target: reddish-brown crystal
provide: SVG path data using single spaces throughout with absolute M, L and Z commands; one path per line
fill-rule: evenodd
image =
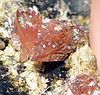
M 96 90 L 97 86 L 97 83 L 95 77 L 88 75 L 81 75 L 77 76 L 74 80 L 71 81 L 72 90 L 74 94 L 75 95 L 92 95 L 92 93 Z
M 64 60 L 72 50 L 72 49 L 75 44 L 74 40 L 73 31 L 74 26 L 70 25 L 72 24 L 67 21 L 67 20 L 52 19 L 47 20 L 43 19 L 39 13 L 36 14 L 33 10 L 19 11 L 18 9 L 16 17 L 14 24 L 14 35 L 16 35 L 19 39 L 21 46 L 20 44 L 20 49 L 21 53 L 20 58 L 21 61 L 25 61 L 26 59 L 31 58 L 33 60 L 39 61 L 41 62 L 58 61 Z

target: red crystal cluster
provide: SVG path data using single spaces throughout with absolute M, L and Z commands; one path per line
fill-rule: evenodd
M 72 91 L 74 95 L 92 95 L 95 90 L 96 90 L 97 86 L 97 82 L 95 77 L 88 75 L 81 75 L 77 76 L 74 80 L 71 81 Z
M 21 50 L 20 59 L 21 61 L 25 61 L 26 59 L 31 58 L 31 60 L 34 60 L 42 62 L 59 61 L 64 60 L 73 49 L 74 45 L 75 47 L 75 42 L 73 29 L 76 27 L 72 25 L 72 23 L 66 20 L 56 19 L 45 19 L 38 13 L 37 13 L 33 10 L 27 9 L 29 10 L 23 11 L 18 10 L 16 16 L 14 23 L 14 30 L 13 37 L 18 38 L 20 43 L 20 52 Z M 77 35 L 80 36 L 80 35 L 81 34 Z

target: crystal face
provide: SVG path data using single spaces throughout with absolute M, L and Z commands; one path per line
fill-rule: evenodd
M 27 60 L 29 57 L 32 60 L 43 62 L 58 61 L 64 60 L 73 49 L 74 46 L 75 48 L 75 44 L 76 42 L 74 38 L 74 34 L 73 29 L 77 28 L 70 22 L 66 20 L 57 19 L 45 19 L 38 13 L 37 13 L 33 10 L 27 9 L 29 10 L 22 11 L 18 10 L 16 16 L 14 23 L 14 31 L 16 31 L 12 34 L 16 36 L 19 38 L 20 46 L 19 44 L 21 53 L 20 56 L 20 60 L 23 61 Z M 80 33 L 82 32 L 78 33 L 79 36 L 82 34 Z

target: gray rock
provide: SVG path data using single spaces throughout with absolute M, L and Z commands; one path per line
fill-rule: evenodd
M 69 8 L 72 14 L 77 14 L 81 15 L 86 16 L 90 15 L 90 0 L 64 0 L 66 4 L 70 5 L 69 6 Z

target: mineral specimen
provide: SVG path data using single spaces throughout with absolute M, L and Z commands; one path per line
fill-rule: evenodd
M 18 10 L 16 16 L 14 23 L 14 31 L 12 34 L 12 42 L 16 44 L 13 45 L 18 48 L 17 49 L 21 51 L 20 60 L 20 61 L 24 61 L 28 59 L 29 58 L 32 60 L 43 62 L 59 61 L 63 60 L 67 58 L 69 53 L 73 51 L 73 48 L 75 48 L 76 44 L 80 39 L 83 35 L 83 31 L 77 26 L 71 23 L 71 21 L 59 19 L 48 19 L 44 18 L 37 12 L 31 9 L 26 9 L 28 10 Z
M 71 81 L 72 89 L 72 90 L 74 94 L 75 95 L 92 95 L 94 91 L 95 91 L 97 87 L 97 83 L 96 78 L 90 75 L 80 75 L 78 76 L 74 79 Z

